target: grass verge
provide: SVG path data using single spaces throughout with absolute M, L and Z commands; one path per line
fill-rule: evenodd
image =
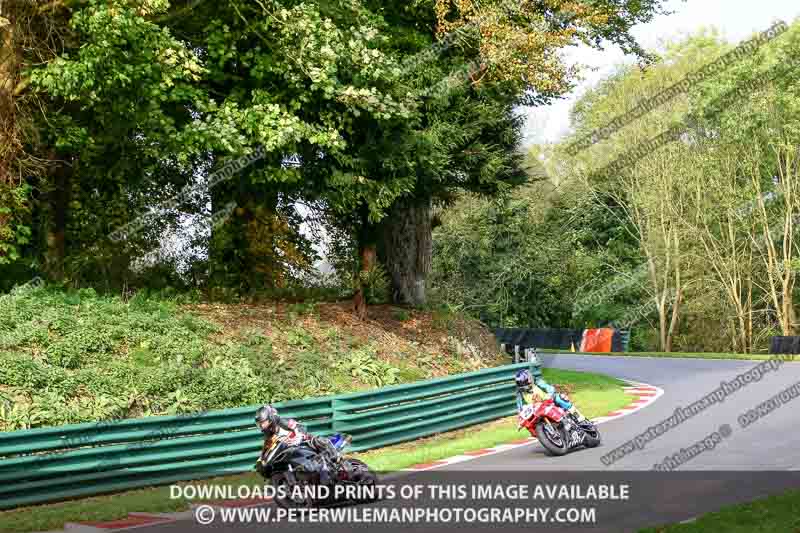
M 677 524 L 641 530 L 640 533 L 716 533 L 720 532 L 731 533 L 795 533 L 800 531 L 800 490 L 792 490 L 785 493 L 748 503 L 726 507 L 719 511 L 704 515 L 693 522 L 685 524 Z
M 169 486 L 130 491 L 112 495 L 92 497 L 79 500 L 36 506 L 0 512 L 0 531 L 7 533 L 21 533 L 62 529 L 65 522 L 107 521 L 126 517 L 129 512 L 174 512 L 188 510 L 190 501 L 183 499 L 171 499 Z M 361 453 L 356 455 L 377 471 L 385 472 L 396 471 L 413 465 L 450 457 L 468 451 L 494 446 L 528 436 L 517 431 L 512 417 L 490 423 L 441 434 L 427 438 Z M 622 392 L 623 383 L 617 379 L 602 375 L 562 370 L 544 369 L 545 380 L 569 391 L 573 399 L 585 415 L 591 418 L 601 416 L 628 404 L 631 398 Z M 255 472 L 241 475 L 180 484 L 247 486 L 263 486 L 263 481 Z

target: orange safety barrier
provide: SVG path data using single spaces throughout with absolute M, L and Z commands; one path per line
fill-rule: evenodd
M 596 329 L 586 329 L 583 333 L 580 350 L 582 352 L 612 352 L 612 340 L 614 332 L 614 329 L 610 328 L 598 328 Z

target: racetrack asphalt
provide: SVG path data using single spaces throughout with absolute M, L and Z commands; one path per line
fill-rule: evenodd
M 721 381 L 729 381 L 763 363 L 759 361 L 597 356 L 547 354 L 541 357 L 545 367 L 600 373 L 657 386 L 664 390 L 664 395 L 646 409 L 600 425 L 603 441 L 599 448 L 578 450 L 562 457 L 549 457 L 537 442 L 522 447 L 461 463 L 446 465 L 431 471 L 447 480 L 470 476 L 480 481 L 515 477 L 530 481 L 557 482 L 576 475 L 593 482 L 631 480 L 632 491 L 637 492 L 626 505 L 606 504 L 601 517 L 594 525 L 533 527 L 517 528 L 497 525 L 463 528 L 469 531 L 545 530 L 550 531 L 636 531 L 640 528 L 689 519 L 729 504 L 738 503 L 800 486 L 800 472 L 788 473 L 800 469 L 800 397 L 783 405 L 743 429 L 739 422 L 739 416 L 800 381 L 800 363 L 787 362 L 731 393 L 720 403 L 715 403 L 611 464 L 604 464 L 601 458 L 619 446 L 673 415 L 678 407 L 685 408 L 720 387 Z M 271 524 L 237 523 L 201 525 L 190 519 L 136 528 L 142 533 L 180 533 L 200 531 L 328 531 L 451 531 L 457 528 L 442 524 L 416 524 L 399 527 L 374 524 L 370 526 Z M 655 464 L 703 439 L 727 424 L 732 432 L 711 450 L 706 450 L 671 472 L 649 472 Z
M 784 363 L 775 370 L 765 373 L 760 381 L 750 383 L 727 396 L 722 403 L 716 403 L 621 459 L 606 467 L 601 460 L 602 456 L 672 415 L 678 407 L 687 407 L 719 387 L 722 381 L 730 381 L 763 362 L 757 361 L 665 358 L 560 355 L 556 354 L 542 357 L 544 367 L 599 373 L 646 383 L 662 388 L 665 394 L 654 404 L 632 415 L 602 425 L 603 444 L 598 448 L 570 454 L 567 460 L 547 456 L 538 444 L 443 468 L 478 470 L 649 470 L 656 463 L 703 438 L 724 424 L 732 426 L 733 434 L 712 451 L 698 455 L 680 470 L 787 470 L 800 468 L 800 398 L 775 410 L 746 428 L 739 428 L 738 416 L 785 389 L 800 381 L 800 363 Z

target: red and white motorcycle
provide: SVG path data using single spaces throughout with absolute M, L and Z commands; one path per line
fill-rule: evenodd
M 560 456 L 576 448 L 583 446 L 593 448 L 600 444 L 601 438 L 597 427 L 588 419 L 581 421 L 557 405 L 551 397 L 545 400 L 526 405 L 520 411 L 518 417 L 519 421 L 518 430 L 524 428 L 528 430 L 532 436 L 536 437 L 542 445 L 551 455 Z

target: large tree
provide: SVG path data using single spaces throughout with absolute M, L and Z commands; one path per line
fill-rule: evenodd
M 53 278 L 62 278 L 66 259 L 72 270 L 106 278 L 125 271 L 130 260 L 155 245 L 170 221 L 175 225 L 181 212 L 202 211 L 236 202 L 235 216 L 214 236 L 211 260 L 223 269 L 223 282 L 253 287 L 270 280 L 269 271 L 279 262 L 274 249 L 265 250 L 265 236 L 297 225 L 290 200 L 320 187 L 305 183 L 300 171 L 283 164 L 288 155 L 298 154 L 306 163 L 333 156 L 345 146 L 347 129 L 374 126 L 375 121 L 390 120 L 407 113 L 402 100 L 391 95 L 391 80 L 398 70 L 381 50 L 383 38 L 371 25 L 375 16 L 355 2 L 347 6 L 276 2 L 168 2 L 164 0 L 88 0 L 54 3 L 67 10 L 69 39 L 61 43 L 58 58 L 33 71 L 31 89 L 49 104 L 38 125 L 53 164 L 50 180 L 41 188 L 34 217 L 40 230 L 35 254 Z M 214 167 L 258 151 L 263 156 L 259 162 L 210 189 L 207 177 Z M 116 246 L 108 236 L 133 221 L 123 246 Z M 362 188 L 360 182 L 332 184 L 342 190 Z M 292 248 L 277 244 L 279 254 Z M 360 115 L 367 123 L 355 124 Z
M 430 263 L 431 207 L 447 203 L 458 189 L 493 194 L 523 180 L 516 148 L 519 122 L 513 106 L 544 102 L 568 90 L 575 69 L 561 62 L 559 51 L 580 41 L 599 47 L 606 39 L 641 54 L 628 32 L 633 24 L 649 20 L 660 8 L 660 1 L 587 2 L 524 1 L 509 9 L 505 2 L 474 3 L 425 0 L 417 2 L 333 1 L 300 2 L 291 0 L 201 2 L 186 0 L 65 0 L 48 4 L 62 10 L 65 35 L 44 67 L 35 68 L 28 91 L 47 102 L 36 128 L 43 145 L 36 157 L 53 162 L 39 192 L 33 196 L 35 256 L 53 278 L 64 278 L 66 270 L 107 279 L 157 242 L 167 224 L 176 225 L 182 212 L 214 211 L 235 202 L 234 216 L 214 230 L 211 252 L 212 271 L 221 272 L 222 283 L 253 289 L 274 282 L 273 267 L 291 255 L 308 255 L 297 233 L 296 200 L 320 201 L 341 225 L 350 228 L 367 263 L 380 256 L 391 275 L 397 301 L 424 303 L 424 282 Z M 211 187 L 207 177 L 215 167 L 262 149 L 260 161 Z M 106 236 L 134 219 L 139 227 L 120 248 Z M 20 60 L 3 69 L 17 80 Z M 3 99 L 19 89 L 2 84 Z M 138 224 L 141 213 L 152 210 L 146 224 Z M 161 203 L 178 195 L 180 202 Z
M 634 24 L 648 20 L 661 9 L 660 2 L 522 2 L 509 6 L 507 2 L 457 2 L 439 0 L 414 4 L 418 7 L 432 7 L 433 12 L 415 11 L 429 17 L 427 25 L 395 15 L 392 20 L 395 32 L 405 31 L 417 46 L 407 50 L 408 82 L 420 97 L 419 115 L 400 131 L 388 136 L 369 135 L 369 141 L 377 137 L 390 140 L 361 146 L 356 162 L 370 176 L 400 176 L 406 189 L 377 218 L 365 204 L 355 210 L 360 213 L 358 240 L 363 269 L 368 269 L 377 249 L 391 276 L 395 301 L 417 305 L 425 303 L 425 283 L 431 262 L 432 207 L 449 203 L 459 190 L 496 194 L 525 180 L 518 151 L 519 120 L 513 111 L 518 104 L 539 105 L 568 91 L 576 73 L 574 66 L 563 63 L 559 51 L 581 42 L 598 48 L 611 41 L 647 60 L 628 32 Z M 390 2 L 386 8 L 390 13 L 395 4 Z

